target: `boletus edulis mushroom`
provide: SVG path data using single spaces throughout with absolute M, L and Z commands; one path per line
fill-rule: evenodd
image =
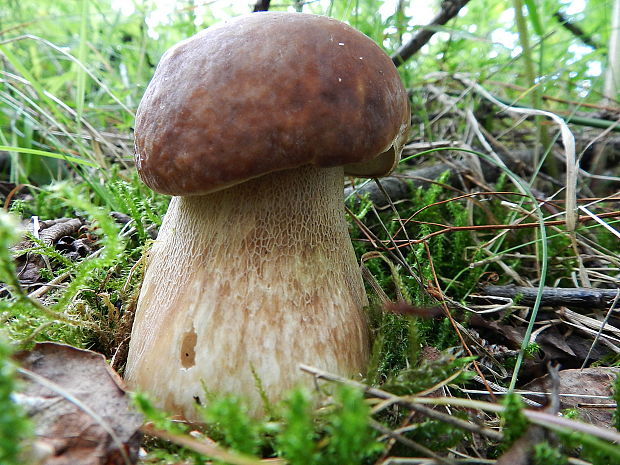
M 340 22 L 326 17 L 297 13 L 255 13 L 212 26 L 168 50 L 161 60 L 139 106 L 135 124 L 136 165 L 142 180 L 153 190 L 173 196 L 157 238 L 150 251 L 135 317 L 125 374 L 130 387 L 149 392 L 161 407 L 192 420 L 198 419 L 196 404 L 205 402 L 205 392 L 234 394 L 246 398 L 252 415 L 259 415 L 263 407 L 257 380 L 271 402 L 279 400 L 285 392 L 300 383 L 311 384 L 313 380 L 298 369 L 300 362 L 348 377 L 365 372 L 369 342 L 364 307 L 368 302 L 344 217 L 343 196 L 344 174 L 373 177 L 388 174 L 398 161 L 410 122 L 408 96 L 389 57 L 365 35 Z

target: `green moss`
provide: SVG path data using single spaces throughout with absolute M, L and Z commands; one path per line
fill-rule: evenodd
M 5 339 L 4 334 L 0 333 L 0 463 L 4 465 L 20 465 L 24 462 L 20 456 L 24 439 L 31 434 L 31 425 L 20 407 L 15 403 L 14 394 L 17 388 L 15 377 L 15 367 L 12 361 L 10 360 L 11 350 Z
M 444 422 L 433 420 L 426 420 L 411 426 L 413 427 L 403 435 L 408 438 L 431 449 L 440 453 L 444 452 L 446 449 L 455 447 L 465 439 L 468 435 L 462 430 Z M 411 454 L 411 451 L 403 451 L 403 453 Z
M 559 435 L 563 445 L 568 450 L 579 451 L 580 458 L 589 462 L 593 465 L 606 465 L 620 463 L 620 447 L 616 444 L 609 443 L 598 438 L 584 433 L 574 432 L 564 433 Z
M 533 465 L 564 465 L 568 464 L 568 457 L 557 447 L 553 447 L 547 442 L 541 442 L 533 446 L 534 451 L 532 459 Z
M 441 354 L 435 359 L 422 359 L 418 365 L 403 369 L 389 377 L 382 386 L 382 389 L 401 396 L 416 394 L 438 385 L 459 372 L 462 372 L 450 382 L 458 384 L 466 382 L 472 378 L 474 374 L 465 370 L 466 366 L 472 362 L 473 357 L 456 358 L 445 354 Z
M 613 399 L 616 404 L 616 407 L 613 414 L 614 427 L 615 427 L 617 431 L 620 431 L 620 376 L 616 374 L 616 379 L 614 380 L 613 387 Z
M 502 401 L 505 408 L 501 415 L 502 421 L 502 431 L 504 435 L 504 442 L 503 447 L 506 449 L 510 447 L 515 441 L 523 435 L 529 426 L 529 422 L 523 413 L 523 403 L 520 396 L 514 393 L 507 394 Z
M 231 449 L 237 452 L 248 455 L 254 455 L 258 453 L 261 442 L 259 434 L 260 430 L 260 425 L 248 416 L 246 406 L 243 401 L 235 397 L 228 396 L 212 399 L 204 411 L 204 418 L 209 424 L 209 429 L 212 437 Z
M 335 397 L 335 409 L 327 416 L 325 430 L 327 444 L 321 452 L 317 465 L 361 464 L 364 460 L 377 452 L 379 446 L 375 441 L 375 434 L 369 425 L 369 406 L 365 403 L 363 394 L 359 390 L 345 386 L 340 386 L 336 392 Z
M 371 360 L 367 377 L 370 383 L 376 385 L 382 384 L 385 380 L 411 364 L 416 364 L 420 344 L 417 338 L 417 322 L 413 319 L 389 313 L 379 313 L 376 323 L 376 334 L 371 353 Z
M 274 420 L 249 418 L 243 401 L 237 398 L 212 396 L 207 407 L 203 411 L 208 436 L 218 441 L 221 445 L 245 456 L 262 457 L 276 456 L 284 458 L 292 465 L 334 465 L 367 463 L 382 447 L 376 440 L 376 435 L 369 425 L 370 411 L 361 391 L 347 386 L 337 386 L 329 406 L 322 414 L 314 410 L 314 402 L 308 392 L 302 389 L 292 390 L 284 401 L 275 407 L 279 414 Z M 155 408 L 145 395 L 136 394 L 132 397 L 139 409 L 156 428 L 179 434 L 187 434 L 188 430 L 186 426 L 170 421 L 166 414 Z M 151 454 L 167 458 L 168 448 L 154 443 Z
M 278 456 L 285 458 L 292 464 L 299 465 L 312 465 L 317 463 L 319 456 L 318 445 L 317 441 L 318 437 L 312 411 L 312 405 L 309 393 L 302 389 L 298 389 L 291 392 L 287 399 L 283 402 L 284 407 L 282 417 L 282 425 L 276 440 L 278 452 Z

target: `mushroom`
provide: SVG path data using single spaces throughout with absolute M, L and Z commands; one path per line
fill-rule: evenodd
M 375 177 L 389 173 L 398 162 L 410 120 L 408 96 L 389 57 L 365 35 L 338 21 L 325 17 L 296 13 L 255 13 L 213 26 L 174 46 L 163 56 L 138 108 L 135 126 L 136 166 L 143 181 L 153 190 L 173 196 L 158 237 L 150 250 L 131 337 L 125 374 L 128 386 L 150 393 L 161 407 L 192 420 L 199 419 L 196 407 L 210 393 L 232 393 L 246 398 L 251 415 L 261 415 L 263 393 L 272 403 L 297 384 L 312 384 L 312 379 L 299 373 L 299 362 L 346 376 L 363 374 L 369 354 L 369 338 L 364 308 L 368 302 L 344 217 L 343 202 L 344 174 Z

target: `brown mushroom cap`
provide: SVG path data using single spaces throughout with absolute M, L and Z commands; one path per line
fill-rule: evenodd
M 269 173 L 310 164 L 321 167 L 344 166 L 347 173 L 364 176 L 380 176 L 389 173 L 398 161 L 409 124 L 409 106 L 406 92 L 390 59 L 374 42 L 356 30 L 338 21 L 326 17 L 296 13 L 254 13 L 211 27 L 176 45 L 163 56 L 138 108 L 135 130 L 137 168 L 143 181 L 154 190 L 171 195 L 197 195 L 210 193 Z

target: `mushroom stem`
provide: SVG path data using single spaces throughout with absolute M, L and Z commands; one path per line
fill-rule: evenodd
M 166 409 L 194 420 L 198 418 L 195 408 L 196 402 L 204 403 L 206 393 L 230 393 L 247 398 L 252 415 L 259 415 L 262 410 L 261 396 L 253 371 L 270 401 L 278 401 L 284 392 L 300 383 L 311 384 L 312 379 L 301 374 L 297 364 L 303 363 L 346 376 L 356 375 L 364 371 L 368 356 L 367 324 L 363 310 L 367 299 L 343 214 L 343 167 L 321 168 L 307 166 L 269 174 L 230 188 L 203 196 L 173 197 L 158 237 L 151 250 L 136 313 L 126 370 L 126 379 L 130 387 L 147 391 Z

